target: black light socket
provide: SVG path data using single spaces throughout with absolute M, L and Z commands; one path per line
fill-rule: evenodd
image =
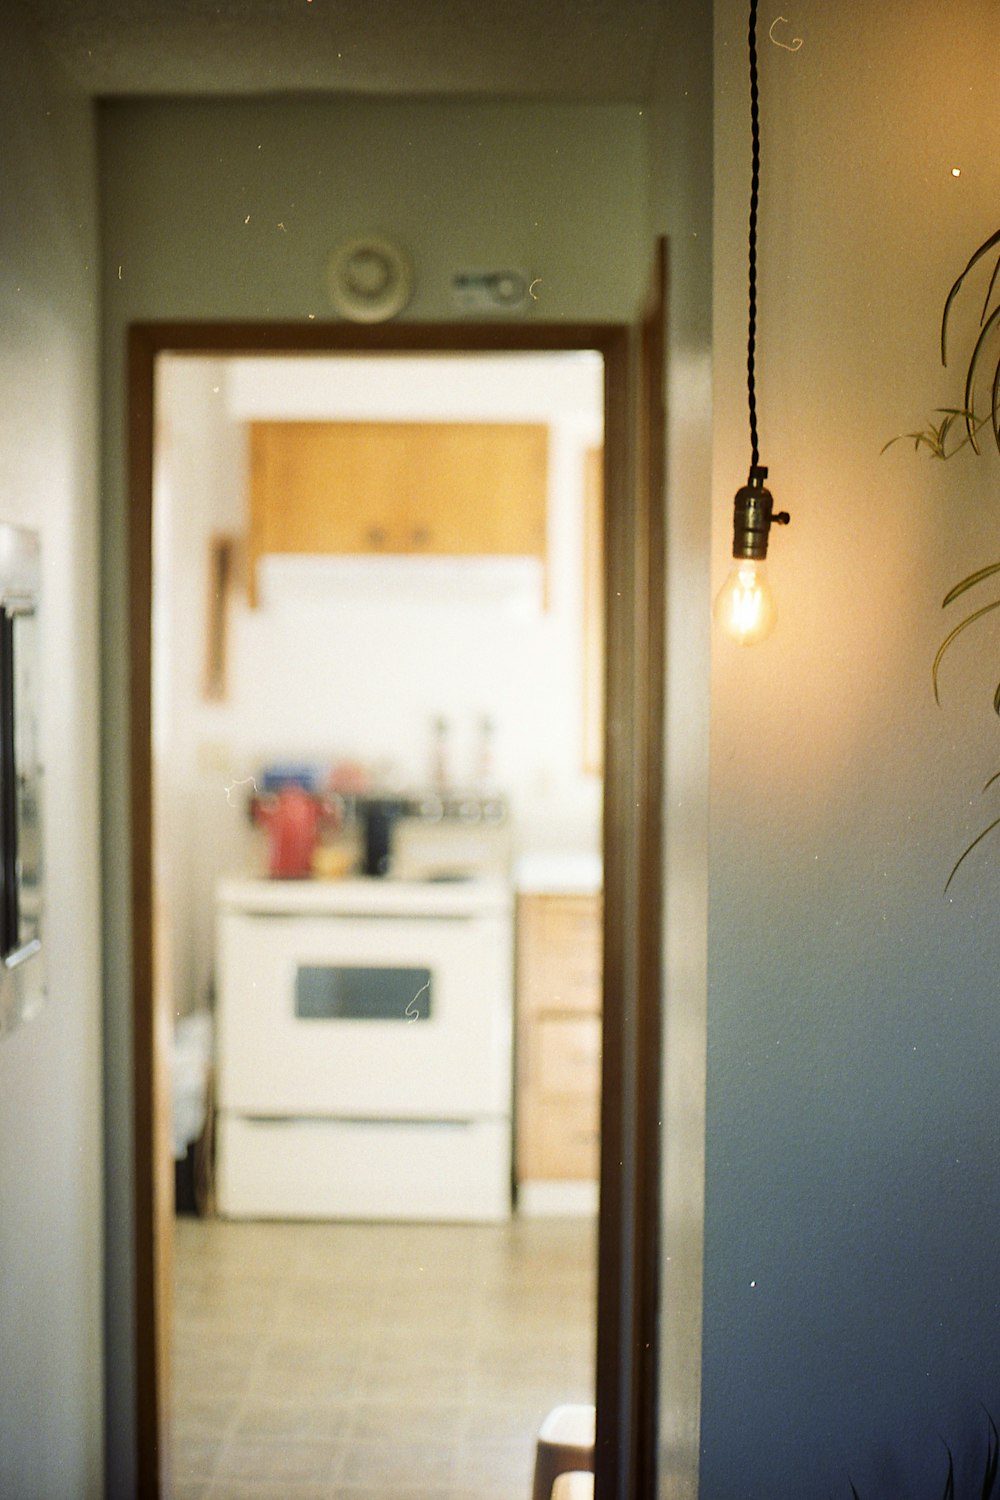
M 739 489 L 734 499 L 733 544 L 732 554 L 735 559 L 761 561 L 766 558 L 771 524 L 787 524 L 790 518 L 788 512 L 773 512 L 773 496 L 764 484 L 768 471 L 766 466 L 753 465 L 750 470 L 747 484 Z

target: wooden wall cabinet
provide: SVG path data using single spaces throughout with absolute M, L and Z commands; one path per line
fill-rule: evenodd
M 250 585 L 253 598 L 257 560 L 264 554 L 401 554 L 545 556 L 548 428 L 542 423 L 252 422 L 250 429 Z
M 529 894 L 517 898 L 517 1010 L 516 1173 L 518 1181 L 597 1181 L 599 1167 L 600 1070 L 602 973 L 601 932 L 601 897 L 597 894 Z

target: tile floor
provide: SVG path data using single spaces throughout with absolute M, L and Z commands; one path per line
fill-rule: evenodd
M 529 1500 L 536 1428 L 546 1411 L 561 1400 L 593 1400 L 596 1226 L 589 1220 L 520 1219 L 503 1226 L 242 1223 L 182 1217 L 176 1234 L 173 1396 L 173 1494 L 176 1500 Z

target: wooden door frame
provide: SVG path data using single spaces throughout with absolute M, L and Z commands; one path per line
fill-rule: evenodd
M 649 963 L 660 947 L 659 807 L 644 772 L 662 761 L 663 612 L 649 608 L 650 539 L 662 529 L 663 483 L 640 482 L 642 364 L 637 362 L 635 331 L 626 324 L 410 324 L 143 322 L 129 326 L 127 380 L 133 1103 L 137 1496 L 153 1500 L 169 1493 L 166 1439 L 169 1312 L 170 1182 L 157 1137 L 167 1085 L 167 1019 L 153 1013 L 153 823 L 151 713 L 152 529 L 155 369 L 159 354 L 238 355 L 325 353 L 514 353 L 595 350 L 604 358 L 605 630 L 604 1000 L 597 1320 L 596 1500 L 653 1500 L 656 1338 L 655 1274 L 659 1237 L 655 1174 L 659 1057 L 659 984 L 650 980 Z

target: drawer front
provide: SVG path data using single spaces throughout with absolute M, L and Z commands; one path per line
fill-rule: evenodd
M 563 1099 L 551 1105 L 535 1100 L 527 1101 L 520 1122 L 518 1146 L 518 1180 L 597 1180 L 599 1172 L 599 1111 L 596 1099 L 590 1102 Z
M 602 939 L 600 898 L 588 896 L 567 897 L 540 896 L 523 898 L 519 914 L 523 1003 L 530 1010 L 600 1012 L 602 995 Z
M 601 1023 L 597 1016 L 574 1018 L 558 1017 L 540 1017 L 535 1025 L 534 1046 L 536 1069 L 532 1082 L 542 1096 L 579 1095 L 592 1099 L 597 1097 L 600 1085 Z
M 218 1210 L 224 1217 L 382 1220 L 499 1221 L 510 1216 L 510 1133 L 507 1121 L 476 1121 L 459 1123 L 275 1119 L 246 1118 L 223 1111 L 218 1118 Z

